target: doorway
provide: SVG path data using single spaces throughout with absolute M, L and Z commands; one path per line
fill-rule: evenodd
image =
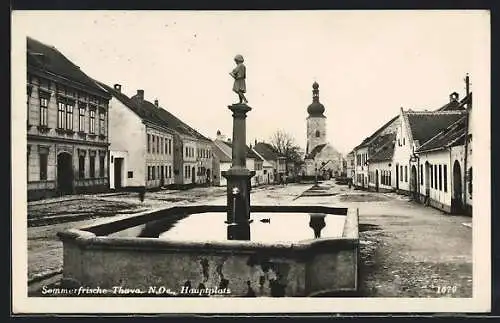
M 123 158 L 114 158 L 114 187 L 116 190 L 121 188 L 123 184 L 122 183 L 122 172 L 123 162 Z
M 377 169 L 375 172 L 375 186 L 376 192 L 379 192 L 379 174 Z
M 426 198 L 429 198 L 430 194 L 430 166 L 429 162 L 426 161 L 425 166 L 425 188 Z
M 191 173 L 192 181 L 193 185 L 196 181 L 196 168 L 194 167 L 192 167 Z
M 418 182 L 417 177 L 417 172 L 416 167 L 414 164 L 411 168 L 411 175 L 410 179 L 411 189 L 411 193 L 414 200 L 417 200 L 418 198 L 418 193 L 417 184 Z
M 57 157 L 57 181 L 58 191 L 61 195 L 72 194 L 73 192 L 73 175 L 72 158 L 71 154 L 65 152 L 61 152 Z
M 399 190 L 399 166 L 400 165 L 396 164 L 396 190 Z
M 455 161 L 453 167 L 453 195 L 451 201 L 451 212 L 454 213 L 460 213 L 462 209 L 462 184 L 461 169 L 460 165 L 458 161 Z

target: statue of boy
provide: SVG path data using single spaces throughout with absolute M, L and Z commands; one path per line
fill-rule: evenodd
M 229 74 L 234 78 L 233 91 L 238 94 L 239 98 L 239 103 L 249 103 L 244 94 L 246 91 L 246 81 L 245 83 L 246 75 L 246 68 L 244 64 L 243 65 L 244 60 L 242 55 L 236 55 L 234 59 L 237 66 Z

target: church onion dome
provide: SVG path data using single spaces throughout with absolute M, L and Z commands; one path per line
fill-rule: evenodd
M 313 102 L 308 106 L 307 111 L 310 117 L 324 117 L 324 113 L 325 109 L 323 105 L 319 102 L 319 84 L 315 81 L 312 86 L 313 88 Z

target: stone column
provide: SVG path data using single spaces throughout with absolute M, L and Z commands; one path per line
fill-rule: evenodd
M 251 109 L 247 104 L 234 104 L 228 107 L 233 113 L 233 127 L 232 150 L 232 165 L 230 169 L 222 174 L 227 180 L 227 238 L 230 240 L 250 240 L 250 181 L 251 177 L 255 175 L 255 171 L 249 171 L 246 167 L 246 115 Z

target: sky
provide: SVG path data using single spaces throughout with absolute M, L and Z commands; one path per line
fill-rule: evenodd
M 489 36 L 489 14 L 485 11 L 225 11 L 24 11 L 13 13 L 13 29 L 17 35 L 28 36 L 55 47 L 93 78 L 110 85 L 120 83 L 124 93 L 132 97 L 138 89 L 144 90 L 146 101 L 159 100 L 160 105 L 171 112 L 206 136 L 214 139 L 217 130 L 230 137 L 232 133 L 232 117 L 227 105 L 237 102 L 237 95 L 231 91 L 233 79 L 228 74 L 234 67 L 233 57 L 237 54 L 243 55 L 247 69 L 247 97 L 252 108 L 247 117 L 247 142 L 267 140 L 279 129 L 288 132 L 301 147 L 305 149 L 307 107 L 312 101 L 312 84 L 315 80 L 320 86 L 320 101 L 326 108 L 328 142 L 345 154 L 399 112 L 400 108 L 417 110 L 436 109 L 449 101 L 449 94 L 455 91 L 463 97 L 465 93 L 464 76 L 469 72 L 472 92 L 476 83 L 474 77 L 483 62 L 486 41 Z

